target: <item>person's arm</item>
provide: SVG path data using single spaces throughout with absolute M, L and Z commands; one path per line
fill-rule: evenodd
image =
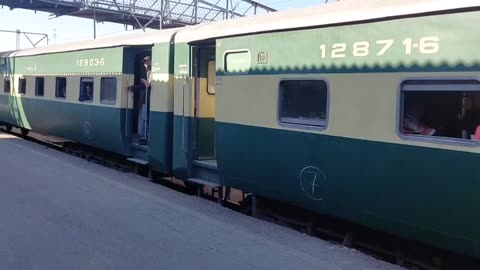
M 141 80 L 141 84 L 142 83 L 144 87 L 149 88 L 151 85 L 150 81 L 146 80 L 142 78 Z

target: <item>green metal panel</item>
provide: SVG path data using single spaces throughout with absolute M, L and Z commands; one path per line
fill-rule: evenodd
M 111 107 L 80 104 L 49 100 L 40 98 L 29 98 L 0 95 L 0 121 L 6 122 L 21 127 L 33 130 L 37 132 L 64 138 L 103 149 L 125 155 L 128 154 L 129 140 L 129 134 L 125 134 L 125 109 Z
M 40 55 L 20 57 L 16 57 L 15 70 L 16 74 L 30 75 L 43 74 L 75 74 L 104 73 L 108 74 L 115 73 L 121 73 L 123 64 L 123 47 L 115 47 L 113 48 L 108 48 L 89 50 L 78 51 Z
M 317 212 L 342 218 L 365 225 L 471 256 L 480 257 L 480 224 L 478 192 L 480 185 L 480 172 L 477 168 L 480 161 L 480 155 L 472 153 L 386 143 L 308 133 L 216 122 L 217 147 L 216 151 L 218 164 L 227 185 L 310 209 Z
M 196 123 L 198 126 L 197 135 L 197 141 L 196 158 L 202 159 L 203 158 L 215 158 L 215 146 L 214 142 L 215 138 L 215 118 L 197 118 Z
M 188 44 L 184 43 L 176 43 L 174 46 L 174 75 L 177 77 L 186 77 L 190 75 L 191 73 L 191 69 L 190 71 L 191 65 L 190 59 L 191 57 L 190 47 Z
M 180 115 L 174 115 L 173 120 L 173 130 L 174 134 L 173 139 L 173 174 L 176 178 L 183 179 L 187 179 L 190 175 L 190 170 L 191 160 L 193 157 L 191 152 L 192 146 L 192 126 L 194 119 L 193 117 L 184 117 Z
M 167 174 L 172 174 L 173 142 L 173 108 L 164 106 L 160 108 L 151 107 L 150 117 L 149 142 L 149 155 L 148 155 L 150 166 L 155 170 Z M 162 43 L 160 44 L 155 44 L 152 50 L 152 72 L 155 74 L 159 74 L 163 75 L 168 74 L 173 74 L 173 43 Z M 162 91 L 151 95 L 152 99 L 156 97 L 163 98 L 174 98 L 170 94 L 172 84 L 168 82 L 163 82 L 155 84 L 158 88 L 152 88 L 152 91 Z M 152 100 L 153 104 L 159 104 L 157 103 Z
M 172 174 L 173 142 L 173 112 L 159 112 L 151 111 L 150 116 L 149 147 L 149 152 L 148 156 L 151 168 L 157 171 L 166 174 Z
M 160 74 L 174 74 L 174 61 L 173 57 L 174 49 L 174 43 L 162 43 L 160 44 L 155 44 L 152 50 L 152 72 Z
M 235 51 L 248 49 L 251 53 L 251 67 L 248 71 L 252 74 L 319 72 L 377 72 L 433 69 L 442 70 L 458 69 L 463 70 L 477 69 L 480 65 L 480 57 L 478 53 L 478 45 L 480 41 L 480 36 L 473 34 L 477 32 L 476 26 L 480 24 L 480 12 L 466 12 L 454 14 L 447 14 L 344 26 L 329 27 L 305 30 L 299 30 L 226 38 L 217 41 L 217 60 L 217 71 L 225 73 L 224 54 L 229 51 Z
M 182 108 L 174 107 L 173 130 L 173 172 L 174 176 L 180 179 L 185 179 L 189 177 L 189 168 L 192 155 L 191 151 L 192 149 L 192 129 L 191 129 L 194 118 L 182 115 Z M 188 44 L 184 43 L 176 43 L 174 47 L 174 67 L 175 83 L 180 83 L 176 80 L 179 78 L 188 78 L 191 73 L 190 69 L 191 65 L 190 60 L 190 48 Z M 183 93 L 177 92 L 180 87 L 176 86 L 175 98 L 183 99 Z

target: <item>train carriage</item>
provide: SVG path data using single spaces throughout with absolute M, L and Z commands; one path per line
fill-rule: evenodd
M 0 53 L 0 92 L 4 92 L 10 89 L 10 80 L 8 76 L 7 75 L 9 72 L 10 65 L 9 56 L 12 52 L 4 52 Z M 0 106 L 0 113 L 4 114 L 5 112 L 9 112 L 10 108 L 4 104 Z
M 480 18 L 478 4 L 471 1 L 448 2 L 444 1 L 359 1 L 216 23 L 179 32 L 175 40 L 178 51 L 190 52 L 192 59 L 175 62 L 177 79 L 175 89 L 175 107 L 174 166 L 184 178 L 207 180 L 340 218 L 470 256 L 480 257 L 480 220 L 476 213 L 480 206 L 476 193 L 480 177 L 476 165 L 480 161 L 478 143 L 475 139 L 475 131 L 467 131 L 458 115 L 466 97 L 478 100 L 480 61 L 476 52 L 480 39 L 474 30 Z M 208 103 L 204 96 L 209 89 L 201 79 L 215 77 L 203 75 L 209 61 L 216 62 L 215 103 Z M 214 118 L 214 134 L 207 142 L 202 136 L 202 121 L 207 117 Z M 422 106 L 422 123 L 409 123 L 410 111 L 417 105 Z M 200 147 L 213 143 L 214 158 L 202 160 Z M 199 170 L 209 164 L 220 175 L 216 178 Z M 215 49 L 215 59 L 206 55 Z
M 480 40 L 475 30 L 480 18 L 478 1 L 454 1 L 373 0 L 344 2 L 311 8 L 174 29 L 0 54 L 0 121 L 5 124 L 69 139 L 131 157 L 132 161 L 150 165 L 151 169 L 190 182 L 217 187 L 231 187 L 425 243 L 471 257 L 480 258 L 480 220 L 476 214 L 480 206 L 476 193 L 480 177 L 475 165 L 479 162 L 480 118 L 480 58 L 475 54 Z M 137 84 L 142 71 L 141 58 L 152 54 L 152 75 L 149 138 L 147 145 L 138 145 L 138 100 L 129 87 Z M 88 85 L 93 91 L 93 100 L 82 101 L 82 91 Z
M 170 42 L 176 30 L 169 30 L 142 34 L 132 34 L 54 46 L 24 50 L 9 54 L 7 58 L 2 58 L 4 65 L 2 80 L 3 90 L 0 94 L 0 107 L 5 109 L 0 111 L 0 121 L 6 125 L 20 127 L 23 131 L 34 130 L 39 133 L 65 138 L 77 142 L 123 155 L 151 160 L 151 167 L 161 172 L 170 173 L 171 164 L 171 115 L 173 98 L 170 65 Z M 141 73 L 145 72 L 140 60 L 147 55 L 153 55 L 152 63 L 151 120 L 156 122 L 150 130 L 153 139 L 151 145 L 138 145 L 138 123 L 139 103 L 131 86 L 138 85 Z

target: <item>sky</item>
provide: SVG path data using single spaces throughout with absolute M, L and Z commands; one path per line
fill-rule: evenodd
M 11 10 L 7 7 L 0 8 L 0 30 L 16 31 L 17 29 L 24 32 L 30 32 L 47 34 L 49 37 L 49 44 L 55 44 L 85 39 L 93 39 L 93 21 L 88 19 L 84 19 L 66 16 L 57 18 L 51 18 L 49 13 L 37 12 L 27 10 L 17 9 Z M 258 2 L 279 10 L 285 10 L 310 6 L 320 4 L 325 2 L 325 0 L 257 0 Z M 120 24 L 106 23 L 97 23 L 97 37 L 106 36 L 125 31 L 125 26 Z M 16 49 L 16 33 L 4 33 L 0 32 L 0 52 Z M 20 41 L 21 48 L 31 48 L 30 43 L 26 37 L 22 35 Z M 39 40 L 42 36 L 30 35 L 28 36 L 34 42 Z M 38 46 L 47 45 L 47 41 L 43 40 Z M 129 26 L 128 30 L 133 29 Z

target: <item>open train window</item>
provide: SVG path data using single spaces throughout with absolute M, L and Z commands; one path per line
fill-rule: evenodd
M 310 126 L 320 128 L 325 128 L 327 124 L 328 92 L 328 87 L 326 82 L 322 80 L 284 80 L 280 82 L 279 90 L 280 98 L 279 119 L 281 123 L 305 126 Z
M 35 80 L 35 95 L 38 96 L 44 96 L 44 78 L 42 77 L 36 77 Z
M 55 96 L 58 98 L 66 98 L 67 80 L 65 77 L 56 77 L 55 82 L 56 80 L 55 89 Z
M 79 99 L 79 101 L 84 102 L 91 102 L 93 101 L 94 87 L 94 79 L 91 77 L 82 77 L 80 80 Z
M 101 79 L 100 100 L 102 104 L 114 105 L 116 104 L 117 92 L 117 79 L 115 78 L 103 78 Z
M 18 93 L 21 94 L 26 94 L 26 78 L 19 78 L 19 86 Z
M 214 60 L 209 60 L 211 61 L 208 61 L 207 88 L 207 93 L 211 95 L 215 95 L 216 77 L 216 65 Z
M 480 81 L 474 80 L 435 80 L 412 80 L 404 81 L 401 86 L 401 109 L 399 125 L 399 130 L 402 135 L 414 137 L 462 140 L 468 141 L 475 140 L 476 127 L 480 127 Z
M 4 93 L 10 93 L 11 84 L 10 77 L 5 77 L 4 80 Z

